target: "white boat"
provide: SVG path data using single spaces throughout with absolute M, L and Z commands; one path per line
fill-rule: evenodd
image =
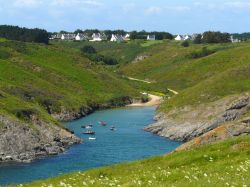
M 89 140 L 95 140 L 97 139 L 93 137 L 89 137 Z

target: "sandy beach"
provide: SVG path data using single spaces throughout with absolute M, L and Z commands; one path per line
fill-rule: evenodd
M 150 94 L 148 96 L 150 97 L 150 101 L 145 103 L 137 102 L 139 103 L 133 103 L 129 105 L 126 106 L 130 107 L 136 107 L 151 106 L 156 106 L 160 104 L 163 100 L 162 97 Z

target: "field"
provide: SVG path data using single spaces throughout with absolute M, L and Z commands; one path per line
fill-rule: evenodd
M 250 183 L 250 174 L 249 170 L 250 166 L 250 137 L 241 137 L 234 139 L 228 140 L 225 142 L 220 142 L 189 151 L 179 152 L 174 152 L 168 155 L 151 158 L 146 160 L 123 164 L 91 170 L 86 172 L 80 172 L 61 176 L 28 184 L 23 186 L 30 186 L 34 187 L 47 186 L 51 187 L 62 186 L 143 186 L 222 186 L 236 186 L 247 187 Z

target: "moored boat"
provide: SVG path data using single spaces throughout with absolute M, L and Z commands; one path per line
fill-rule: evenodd
M 116 131 L 116 129 L 113 125 L 110 129 L 112 131 Z
M 103 126 L 106 126 L 108 124 L 106 122 L 102 121 L 98 122 Z
M 82 134 L 86 134 L 93 135 L 96 133 L 93 131 L 88 130 L 88 131 L 82 133 Z
M 91 125 L 82 125 L 81 128 L 89 129 L 93 127 L 93 125 L 89 124 Z

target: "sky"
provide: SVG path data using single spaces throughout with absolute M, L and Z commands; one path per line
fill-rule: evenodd
M 51 31 L 61 31 L 59 30 L 73 31 L 77 29 L 112 29 L 123 29 L 129 31 L 136 30 L 159 31 L 166 31 L 175 34 L 184 34 L 199 33 L 210 30 L 234 33 L 250 32 L 250 0 L 0 0 L 0 25 L 4 24 L 32 28 L 42 28 Z

